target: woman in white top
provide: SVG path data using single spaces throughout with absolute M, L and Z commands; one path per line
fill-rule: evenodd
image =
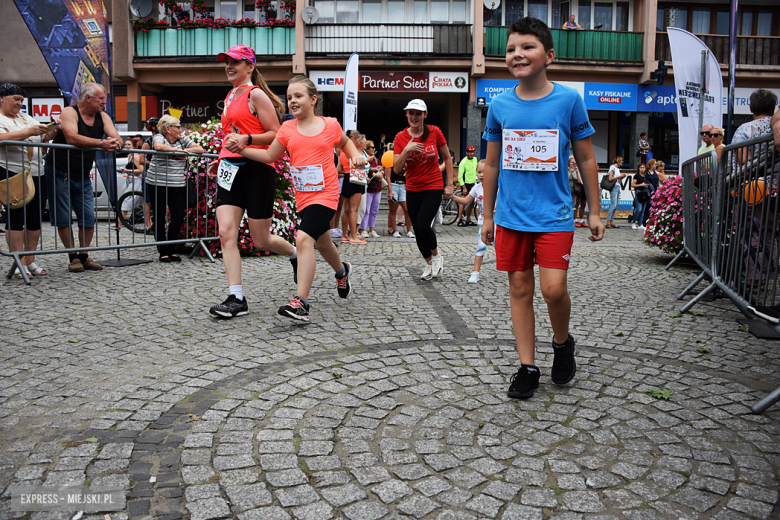
M 725 132 L 723 128 L 719 127 L 714 127 L 711 131 L 711 142 L 715 149 L 718 159 L 720 160 L 722 152 L 726 145 L 723 143 L 724 137 Z
M 627 176 L 625 173 L 621 173 L 619 167 L 622 163 L 624 159 L 620 156 L 614 157 L 614 159 L 608 173 L 610 182 L 616 181 L 610 193 L 611 198 L 611 202 L 607 217 L 607 228 L 619 228 L 613 222 L 614 214 L 617 207 L 621 188 L 620 181 Z
M 35 250 L 40 236 L 42 207 L 40 202 L 46 200 L 42 196 L 40 178 L 43 174 L 41 150 L 37 147 L 11 146 L 1 146 L 0 151 L 0 182 L 29 168 L 35 187 L 35 197 L 22 208 L 8 210 L 6 226 L 10 251 Z M 25 95 L 24 90 L 14 84 L 6 83 L 0 86 L 0 140 L 16 141 L 44 142 L 52 139 L 57 130 L 56 123 L 49 126 L 41 124 L 26 113 L 21 112 Z M 36 265 L 33 255 L 21 257 L 22 263 L 28 271 L 28 275 L 42 276 L 48 273 Z M 17 268 L 13 277 L 22 278 L 21 274 Z

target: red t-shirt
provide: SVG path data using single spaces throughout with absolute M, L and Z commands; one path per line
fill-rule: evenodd
M 407 155 L 406 168 L 406 190 L 411 191 L 420 191 L 444 188 L 443 177 L 438 165 L 438 148 L 447 144 L 442 133 L 437 126 L 427 125 L 429 130 L 428 140 L 424 141 L 425 148 L 423 152 L 412 152 Z M 403 151 L 410 141 L 421 142 L 421 137 L 412 138 L 407 128 L 396 135 L 393 147 L 394 151 Z
M 334 146 L 341 142 L 343 131 L 338 121 L 334 118 L 317 116 L 325 121 L 325 128 L 317 136 L 305 136 L 300 134 L 297 129 L 297 120 L 289 120 L 284 122 L 276 134 L 276 139 L 289 151 L 291 164 L 299 168 L 316 165 L 322 165 L 325 188 L 321 191 L 305 192 L 295 191 L 296 203 L 298 211 L 305 209 L 308 205 L 317 204 L 336 210 L 338 206 L 339 196 L 339 189 L 338 174 L 334 164 L 333 155 Z

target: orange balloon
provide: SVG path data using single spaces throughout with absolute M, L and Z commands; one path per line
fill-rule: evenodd
M 757 181 L 750 182 L 745 192 L 744 196 L 745 200 L 749 205 L 760 204 L 763 200 L 765 193 L 764 184 L 764 180 L 755 180 Z
M 381 162 L 384 167 L 389 168 L 393 167 L 394 152 L 390 150 L 384 153 L 381 159 Z

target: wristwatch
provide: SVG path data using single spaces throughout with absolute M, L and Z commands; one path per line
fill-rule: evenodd
M 248 138 L 247 142 L 247 146 L 250 146 L 252 144 L 253 136 L 251 134 L 247 134 L 247 138 Z

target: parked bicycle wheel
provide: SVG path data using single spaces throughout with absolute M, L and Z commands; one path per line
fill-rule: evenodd
M 139 191 L 128 191 L 119 198 L 117 205 L 119 209 L 118 214 L 119 220 L 123 226 L 137 233 L 145 233 L 146 229 L 143 211 L 144 201 L 143 193 Z
M 442 210 L 442 219 L 444 225 L 450 225 L 454 223 L 457 219 L 458 213 L 458 204 L 452 199 L 443 199 L 441 208 Z

